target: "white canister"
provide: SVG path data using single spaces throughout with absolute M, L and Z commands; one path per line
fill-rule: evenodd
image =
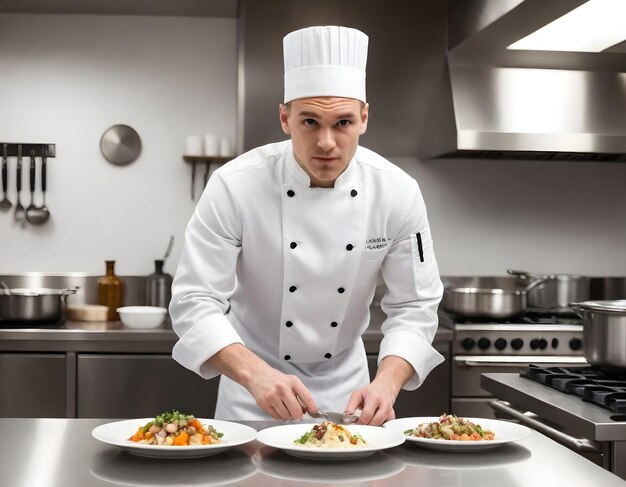
M 214 156 L 218 156 L 220 153 L 220 140 L 218 136 L 214 134 L 206 134 L 204 137 L 204 155 L 209 157 Z
M 232 156 L 232 147 L 230 141 L 228 137 L 224 136 L 220 138 L 219 155 L 222 157 L 227 157 Z
M 185 155 L 194 156 L 202 156 L 203 154 L 202 138 L 197 135 L 186 136 L 186 142 Z

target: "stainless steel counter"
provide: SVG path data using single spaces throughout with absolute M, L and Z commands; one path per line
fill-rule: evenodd
M 128 329 L 119 322 L 84 322 L 68 321 L 62 328 L 0 329 L 0 351 L 72 352 L 145 353 L 169 353 L 177 338 L 169 323 L 165 323 L 159 328 L 147 330 Z M 374 326 L 365 332 L 363 338 L 367 353 L 377 353 L 382 334 L 379 328 Z M 440 325 L 435 338 L 434 342 L 450 342 L 453 337 L 452 331 Z
M 3 484 L 15 487 L 81 487 L 123 485 L 143 486 L 172 485 L 231 485 L 254 486 L 338 485 L 403 486 L 427 485 L 448 486 L 479 485 L 483 487 L 534 487 L 542 485 L 563 485 L 570 487 L 597 485 L 608 487 L 625 485 L 621 479 L 536 432 L 525 440 L 480 453 L 459 453 L 435 452 L 408 445 L 377 453 L 365 459 L 341 462 L 320 462 L 295 459 L 279 451 L 253 442 L 212 457 L 192 460 L 153 460 L 134 456 L 115 447 L 100 443 L 91 436 L 91 429 L 110 420 L 94 419 L 0 419 L 0 428 L 6 441 L 0 442 L 0 469 Z M 273 422 L 246 422 L 257 429 L 281 423 Z

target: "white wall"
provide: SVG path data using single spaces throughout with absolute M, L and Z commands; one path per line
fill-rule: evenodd
M 103 273 L 105 259 L 116 259 L 119 274 L 146 274 L 152 271 L 152 260 L 162 256 L 171 233 L 178 239 L 166 269 L 173 273 L 181 251 L 184 228 L 195 204 L 190 200 L 190 169 L 181 159 L 186 134 L 221 133 L 234 139 L 236 123 L 236 19 L 1 14 L 0 25 L 0 141 L 56 142 L 58 157 L 50 161 L 48 205 L 54 217 L 43 227 L 18 227 L 10 214 L 0 213 L 0 275 L 31 271 Z M 442 160 L 421 161 L 406 158 L 393 160 L 419 181 L 426 200 L 441 272 L 448 275 L 503 274 L 507 268 L 593 275 L 626 276 L 626 164 L 513 161 Z M 137 129 L 144 143 L 140 160 L 123 168 L 107 163 L 99 152 L 99 140 L 106 127 L 123 122 Z M 11 162 L 11 198 L 14 202 L 14 158 Z
M 445 275 L 502 275 L 509 268 L 546 273 L 569 273 L 596 276 L 626 276 L 626 163 L 580 163 L 576 162 L 467 160 L 457 159 L 420 161 L 406 158 L 393 161 L 418 180 L 427 205 L 440 272 Z
M 164 17 L 0 14 L 0 141 L 56 143 L 57 157 L 48 161 L 48 204 L 53 218 L 42 227 L 17 226 L 12 213 L 0 213 L 0 275 L 30 271 L 53 272 L 81 271 L 96 274 L 104 273 L 104 259 L 116 259 L 119 274 L 147 274 L 153 270 L 153 259 L 162 257 L 170 235 L 176 235 L 176 244 L 165 269 L 172 273 L 179 258 L 185 225 L 195 206 L 190 197 L 190 166 L 181 159 L 186 134 L 217 133 L 235 139 L 237 74 L 236 19 Z M 120 122 L 136 128 L 144 144 L 140 158 L 128 166 L 114 166 L 105 160 L 99 150 L 99 139 L 107 128 Z M 10 158 L 10 199 L 15 202 L 15 158 Z M 27 175 L 24 170 L 22 204 L 29 203 Z M 29 166 L 24 158 L 23 170 Z

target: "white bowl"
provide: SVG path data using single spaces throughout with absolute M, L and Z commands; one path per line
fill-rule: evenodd
M 166 308 L 149 306 L 128 306 L 124 307 L 116 308 L 122 322 L 126 327 L 138 329 L 155 328 L 159 326 L 163 323 L 167 310 Z

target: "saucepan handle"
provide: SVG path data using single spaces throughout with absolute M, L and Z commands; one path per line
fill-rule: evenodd
M 72 286 L 72 287 L 61 290 L 61 294 L 62 294 L 65 296 L 76 294 L 77 292 L 80 288 L 79 286 Z

